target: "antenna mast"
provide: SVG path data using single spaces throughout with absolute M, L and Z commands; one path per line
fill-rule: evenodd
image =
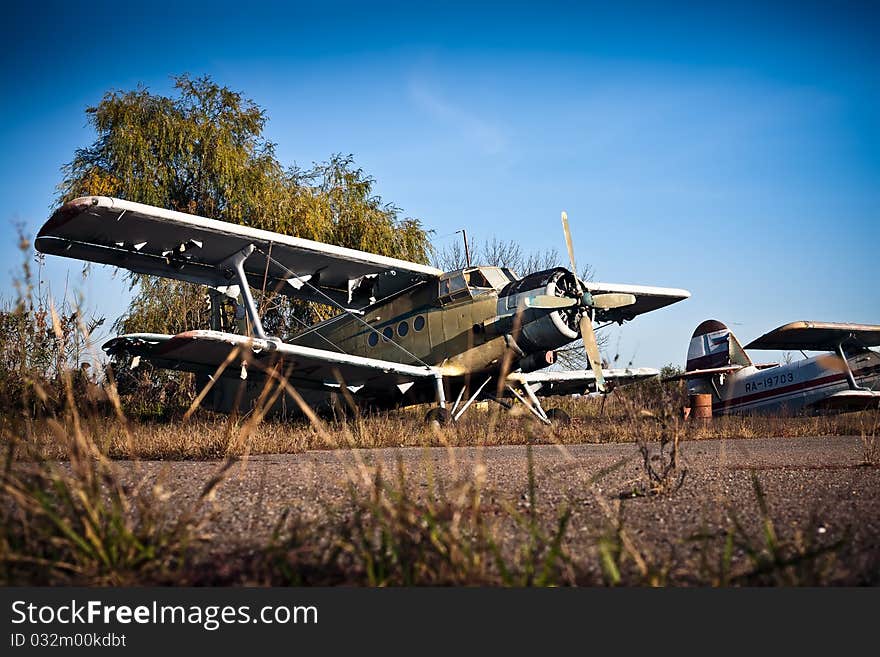
M 466 262 L 466 266 L 469 267 L 471 266 L 471 261 L 469 252 L 469 248 L 465 229 L 461 229 L 456 233 L 462 233 L 463 237 L 465 254 Z

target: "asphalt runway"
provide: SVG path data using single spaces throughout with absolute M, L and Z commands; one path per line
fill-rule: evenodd
M 681 445 L 681 467 L 687 470 L 680 489 L 663 495 L 633 497 L 632 493 L 646 490 L 647 477 L 641 456 L 633 443 L 565 446 L 537 445 L 533 447 L 538 515 L 551 526 L 562 508 L 573 510 L 567 543 L 572 555 L 589 557 L 598 536 L 620 522 L 646 559 L 692 568 L 699 545 L 692 539 L 696 534 L 727 531 L 734 517 L 761 542 L 762 524 L 752 476 L 759 480 L 779 539 L 794 544 L 843 542 L 831 581 L 850 584 L 880 584 L 880 467 L 864 464 L 863 440 L 857 436 L 817 437 L 687 441 Z M 211 550 L 220 553 L 263 544 L 285 510 L 303 522 L 319 522 L 348 501 L 352 484 L 360 488 L 381 467 L 384 478 L 395 479 L 401 464 L 410 489 L 426 495 L 432 486 L 454 492 L 455 482 L 480 477 L 487 510 L 504 505 L 524 508 L 528 498 L 527 454 L 525 446 L 496 446 L 481 448 L 417 448 L 325 451 L 255 456 L 233 465 L 212 501 Z M 221 465 L 218 461 L 117 462 L 131 477 L 159 478 L 177 508 L 186 509 Z M 513 546 L 518 539 L 514 527 L 502 528 Z

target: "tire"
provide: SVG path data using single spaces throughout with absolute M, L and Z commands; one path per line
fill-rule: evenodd
M 546 414 L 552 425 L 562 427 L 570 425 L 571 421 L 570 417 L 564 410 L 557 408 L 551 408 L 546 411 Z
M 444 408 L 436 407 L 429 410 L 425 417 L 425 423 L 428 424 L 437 423 L 440 427 L 449 424 L 451 417 L 449 411 Z

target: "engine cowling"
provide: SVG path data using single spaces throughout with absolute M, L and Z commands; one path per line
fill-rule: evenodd
M 543 309 L 527 308 L 522 313 L 521 325 L 516 340 L 521 349 L 527 353 L 552 351 L 579 338 L 577 307 L 559 309 L 551 312 Z M 578 298 L 577 284 L 574 275 L 566 269 L 559 267 L 531 274 L 506 286 L 499 295 L 498 308 L 498 315 L 503 316 L 512 314 L 522 305 L 524 298 L 540 295 L 546 295 L 573 298 Z

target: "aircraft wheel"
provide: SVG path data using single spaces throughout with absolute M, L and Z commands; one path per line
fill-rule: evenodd
M 444 408 L 436 407 L 429 410 L 425 417 L 425 423 L 430 424 L 437 423 L 440 427 L 449 424 L 451 417 L 449 411 Z
M 563 410 L 558 408 L 551 408 L 546 411 L 547 418 L 551 421 L 552 425 L 557 426 L 568 426 L 571 422 L 570 416 Z

